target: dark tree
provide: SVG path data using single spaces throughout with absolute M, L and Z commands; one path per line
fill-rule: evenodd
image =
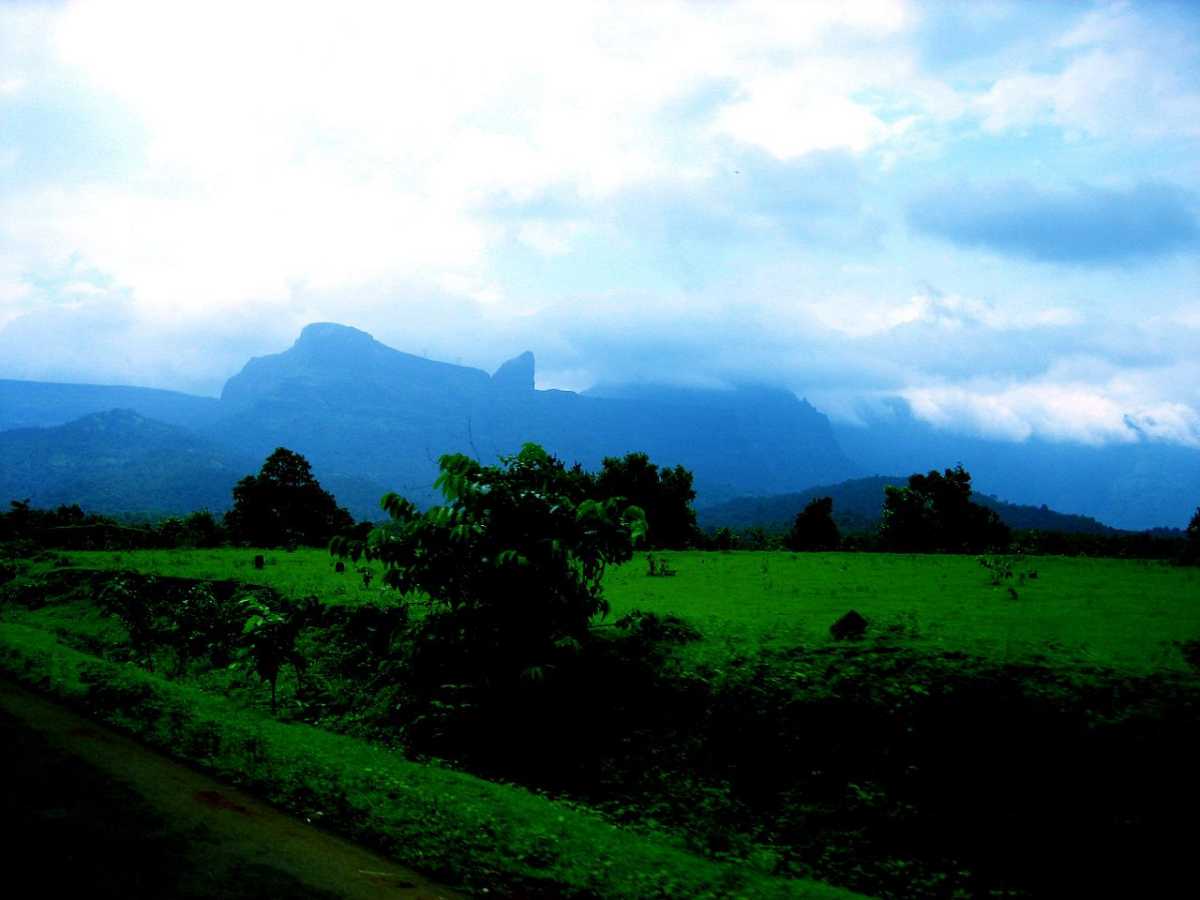
M 234 542 L 252 546 L 307 545 L 325 545 L 331 538 L 353 527 L 353 519 L 344 508 L 337 506 L 334 497 L 323 489 L 312 474 L 310 463 L 301 455 L 280 446 L 267 458 L 258 475 L 246 476 L 233 489 L 234 504 L 223 520 Z
M 887 486 L 880 532 L 881 542 L 886 549 L 913 552 L 976 552 L 1007 545 L 1011 534 L 996 512 L 971 501 L 971 475 L 960 465 L 940 473 L 934 470 L 925 475 L 914 474 L 909 477 L 907 487 Z
M 1184 562 L 1193 565 L 1200 565 L 1200 507 L 1198 507 L 1188 525 L 1186 531 L 1186 540 L 1183 553 Z
M 603 460 L 602 468 L 595 479 L 597 494 L 601 499 L 621 498 L 645 511 L 648 543 L 655 548 L 682 548 L 696 543 L 699 536 L 693 504 L 695 497 L 692 472 L 681 466 L 660 469 L 645 453 L 635 452 L 620 458 L 608 457 Z
M 840 535 L 838 527 L 832 518 L 833 500 L 829 496 L 811 500 L 802 511 L 797 514 L 792 527 L 785 540 L 785 544 L 789 549 L 797 551 L 814 550 L 832 550 L 840 547 Z

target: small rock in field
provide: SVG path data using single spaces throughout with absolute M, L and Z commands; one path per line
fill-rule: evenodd
M 830 626 L 830 632 L 834 639 L 839 640 L 856 639 L 863 636 L 869 624 L 868 620 L 855 610 L 850 610 Z

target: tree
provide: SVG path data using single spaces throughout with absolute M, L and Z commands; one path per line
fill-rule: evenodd
M 309 462 L 301 455 L 280 446 L 266 459 L 258 475 L 245 476 L 233 489 L 234 507 L 223 517 L 233 541 L 250 546 L 315 545 L 327 544 L 331 538 L 353 526 L 353 519 L 345 509 L 337 505 L 333 496 L 324 490 L 313 476 Z
M 582 498 L 577 470 L 569 470 L 537 444 L 526 444 L 518 455 L 502 458 L 500 466 L 485 466 L 461 454 L 442 456 L 436 483 L 447 501 L 422 513 L 400 496 L 388 493 L 381 501 L 391 520 L 371 532 L 365 543 L 339 539 L 330 544 L 333 553 L 382 561 L 385 583 L 403 592 L 419 592 L 428 598 L 430 613 L 421 621 L 424 642 L 442 645 L 425 660 L 438 667 L 454 666 L 454 677 L 489 681 L 520 673 L 536 678 L 555 655 L 579 646 L 587 637 L 592 619 L 609 611 L 600 586 L 606 565 L 630 560 L 635 542 L 646 533 L 643 511 L 612 497 L 604 501 Z
M 1200 508 L 1198 506 L 1186 529 L 1186 540 L 1183 555 L 1184 563 L 1194 565 L 1200 564 Z
M 600 498 L 622 498 L 645 511 L 648 543 L 655 548 L 682 548 L 696 543 L 699 533 L 692 504 L 695 498 L 692 473 L 680 465 L 660 469 L 645 453 L 635 452 L 621 458 L 606 457 L 595 480 L 597 493 Z
M 804 509 L 797 514 L 792 527 L 785 540 L 785 545 L 792 550 L 831 550 L 840 547 L 840 532 L 832 517 L 833 501 L 830 497 L 815 498 L 808 503 Z
M 915 552 L 976 552 L 1008 544 L 1011 534 L 996 512 L 971 501 L 971 475 L 960 465 L 940 473 L 934 470 L 925 475 L 917 473 L 909 476 L 907 487 L 886 486 L 880 533 L 881 542 L 887 549 Z

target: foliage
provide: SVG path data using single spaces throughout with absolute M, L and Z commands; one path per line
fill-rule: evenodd
M 424 621 L 425 637 L 450 643 L 437 652 L 464 658 L 479 679 L 522 670 L 532 678 L 555 656 L 586 639 L 591 620 L 609 610 L 601 589 L 605 566 L 630 560 L 634 543 L 646 534 L 644 512 L 613 497 L 603 501 L 580 498 L 578 477 L 538 446 L 527 443 L 518 455 L 503 458 L 501 466 L 485 466 L 463 455 L 443 455 L 436 484 L 448 503 L 420 513 L 405 499 L 390 493 L 381 502 L 392 521 L 372 531 L 365 543 L 338 540 L 330 551 L 357 559 L 361 555 L 384 564 L 384 583 L 402 592 L 420 592 L 427 597 L 432 612 Z
M 221 546 L 227 542 L 227 534 L 224 528 L 207 509 L 193 512 L 184 517 L 170 517 L 157 523 L 155 529 L 159 536 L 159 545 L 169 547 L 209 549 Z
M 909 476 L 907 487 L 888 486 L 885 490 L 884 508 L 880 528 L 880 536 L 885 548 L 909 552 L 976 552 L 1008 545 L 1010 534 L 996 512 L 971 501 L 971 475 L 959 465 L 940 473 L 934 470 L 925 475 L 917 473 Z
M 271 691 L 271 711 L 275 712 L 277 704 L 277 683 L 280 672 L 285 664 L 290 664 L 295 672 L 298 684 L 302 687 L 306 661 L 296 646 L 296 640 L 313 608 L 311 604 L 281 610 L 270 607 L 258 597 L 251 595 L 239 601 L 247 614 L 242 629 L 245 648 L 252 666 L 260 678 L 269 684 Z
M 1182 555 L 1185 564 L 1200 565 L 1200 507 L 1198 507 L 1191 519 L 1186 530 L 1186 541 Z
M 218 597 L 210 585 L 201 583 L 193 586 L 174 604 L 172 612 L 175 626 L 173 641 L 177 654 L 176 675 L 183 674 L 192 660 L 204 658 L 216 667 L 228 664 L 242 630 L 244 613 L 229 601 Z
M 389 858 L 481 894 L 538 898 L 709 898 L 728 897 L 851 900 L 858 895 L 808 879 L 778 878 L 739 863 L 707 860 L 681 849 L 676 840 L 655 829 L 620 830 L 595 812 L 508 784 L 490 782 L 446 766 L 416 763 L 393 751 L 310 726 L 280 723 L 243 709 L 225 697 L 172 682 L 66 648 L 44 631 L 0 622 L 0 672 L 34 686 L 104 722 L 135 734 L 144 742 L 222 778 L 248 784 L 274 804 L 303 819 L 320 812 L 323 826 L 359 843 L 386 848 Z
M 787 548 L 796 551 L 816 551 L 837 549 L 840 544 L 840 535 L 838 527 L 833 518 L 833 500 L 830 496 L 812 499 L 796 516 L 792 527 L 785 541 Z
M 352 527 L 353 519 L 344 508 L 338 507 L 332 495 L 323 490 L 312 474 L 309 462 L 301 455 L 280 446 L 266 459 L 258 475 L 245 476 L 233 489 L 233 507 L 224 517 L 225 525 L 234 541 L 251 546 L 319 546 Z
M 652 548 L 681 548 L 694 545 L 699 537 L 693 503 L 695 496 L 692 473 L 680 465 L 658 468 L 645 453 L 634 452 L 620 458 L 606 457 L 594 481 L 600 498 L 619 498 L 644 510 L 647 527 L 647 541 Z

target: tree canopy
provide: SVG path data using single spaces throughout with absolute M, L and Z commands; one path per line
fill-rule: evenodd
M 692 504 L 695 498 L 692 473 L 680 465 L 670 468 L 660 468 L 644 453 L 634 452 L 622 457 L 605 457 L 602 468 L 595 478 L 597 495 L 602 498 L 622 498 L 644 511 L 647 525 L 647 540 L 650 546 L 657 548 L 682 548 L 695 543 L 699 534 Z
M 442 456 L 436 484 L 447 501 L 422 513 L 399 495 L 387 494 L 381 502 L 391 521 L 371 531 L 365 543 L 336 539 L 330 550 L 356 558 L 361 554 L 384 563 L 384 582 L 402 591 L 424 593 L 431 607 L 426 630 L 453 633 L 456 650 L 484 668 L 534 671 L 564 647 L 584 640 L 593 617 L 608 612 L 600 584 L 606 565 L 630 560 L 634 545 L 646 532 L 645 514 L 639 509 L 613 497 L 603 501 L 582 497 L 579 470 L 570 470 L 539 446 L 529 442 L 517 455 L 502 458 L 500 466 L 485 466 L 461 454 Z
M 1185 563 L 1200 565 L 1200 508 L 1198 506 L 1187 527 L 1185 533 L 1186 539 L 1183 554 Z
M 353 519 L 313 477 L 310 464 L 303 456 L 280 446 L 267 458 L 258 474 L 245 477 L 233 488 L 233 508 L 225 514 L 224 522 L 234 541 L 251 546 L 308 545 L 316 546 L 327 544 L 331 538 L 353 526 Z
M 960 464 L 953 469 L 909 475 L 907 487 L 886 486 L 880 534 L 881 541 L 888 549 L 915 552 L 975 552 L 1006 545 L 1011 534 L 996 512 L 971 501 L 971 476 Z
M 832 516 L 833 502 L 832 497 L 820 497 L 812 500 L 797 514 L 792 527 L 785 539 L 785 546 L 792 550 L 830 550 L 839 548 L 841 540 L 839 529 Z

